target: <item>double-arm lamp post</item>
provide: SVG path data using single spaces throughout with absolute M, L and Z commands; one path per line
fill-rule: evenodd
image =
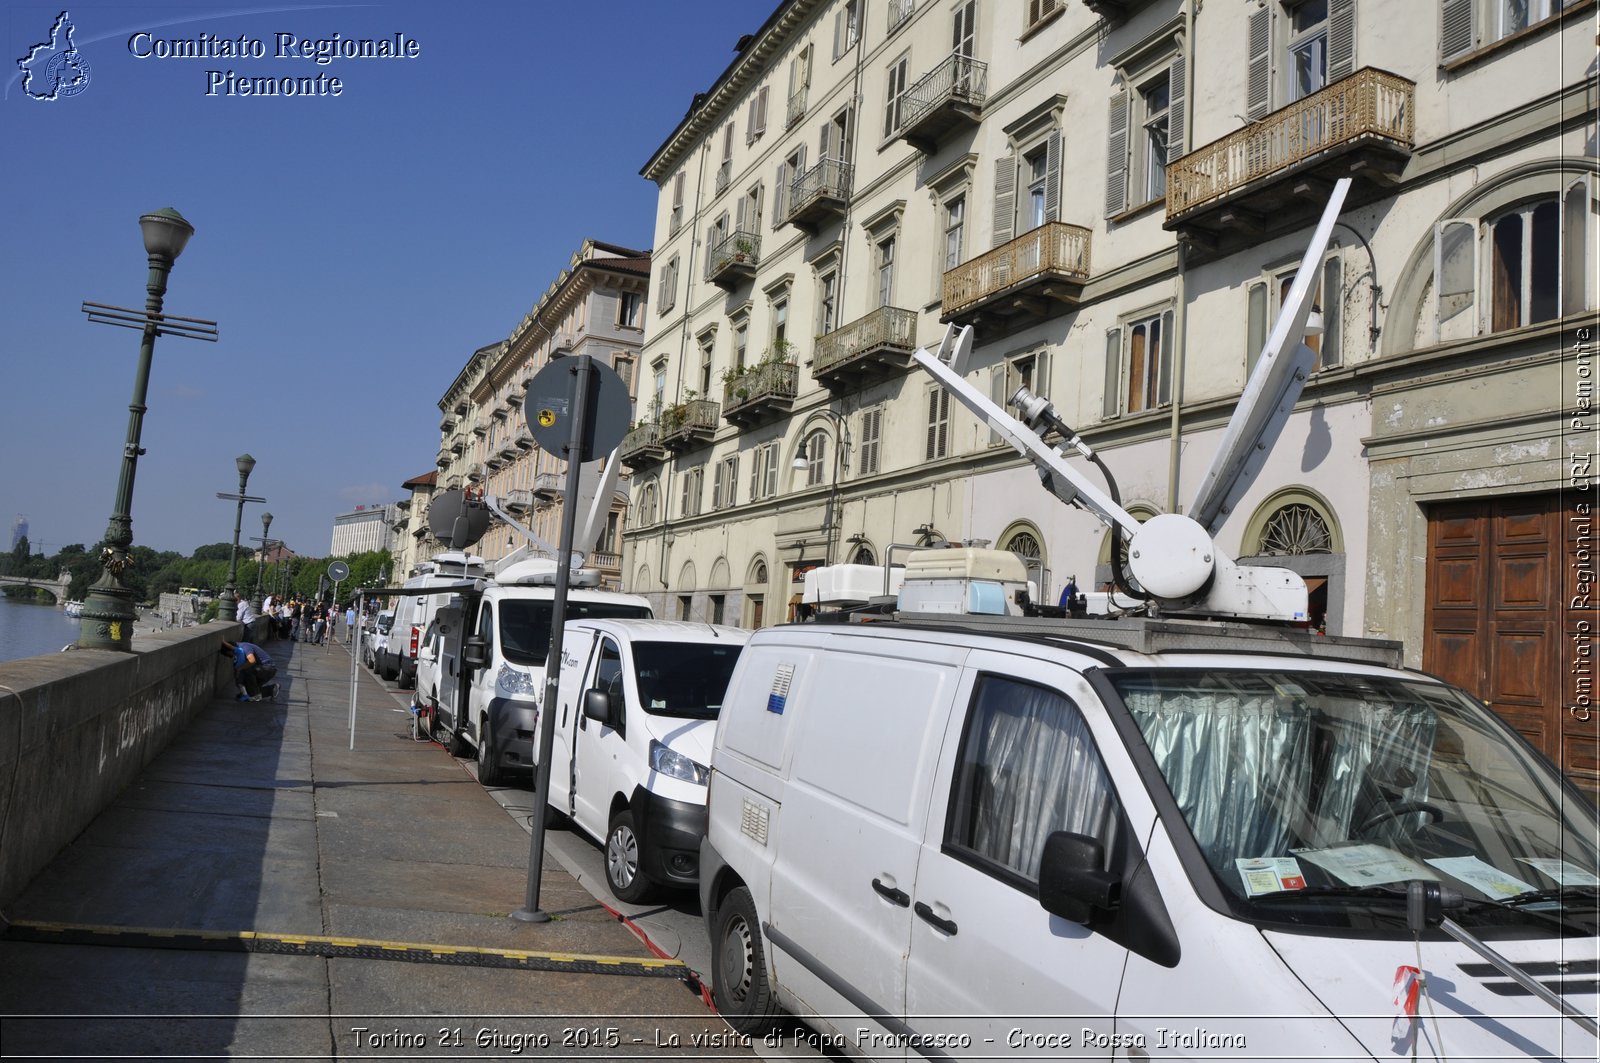
M 121 582 L 121 574 L 130 563 L 129 552 L 132 544 L 131 507 L 138 457 L 145 453 L 139 444 L 156 335 L 168 334 L 215 341 L 217 323 L 162 314 L 169 272 L 195 229 L 172 207 L 140 217 L 144 246 L 148 256 L 147 299 L 144 311 L 87 302 L 81 307 L 90 321 L 139 329 L 143 333 L 118 486 L 101 553 L 102 574 L 89 591 L 81 612 L 79 648 L 130 651 L 136 612 L 133 591 Z
M 238 602 L 236 585 L 238 550 L 242 519 L 242 512 L 245 502 L 265 502 L 265 498 L 247 495 L 246 490 L 248 478 L 256 463 L 254 458 L 247 453 L 236 458 L 236 467 L 239 473 L 239 489 L 237 494 L 217 493 L 219 499 L 236 501 L 237 505 L 227 582 L 219 601 L 218 618 L 229 621 L 237 620 Z
M 263 573 L 265 568 L 268 545 L 271 541 L 268 536 L 273 517 L 270 512 L 264 512 L 262 516 L 263 535 L 258 539 L 252 539 L 261 543 L 261 549 L 257 558 L 256 586 L 252 598 L 252 608 L 257 614 L 261 611 L 263 599 L 262 591 L 263 581 Z

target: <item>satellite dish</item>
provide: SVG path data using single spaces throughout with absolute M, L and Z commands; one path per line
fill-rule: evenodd
M 488 530 L 492 515 L 481 503 L 467 500 L 463 491 L 458 489 L 436 495 L 429 507 L 428 520 L 430 530 L 437 539 L 448 544 L 450 549 L 463 550 L 481 540 Z

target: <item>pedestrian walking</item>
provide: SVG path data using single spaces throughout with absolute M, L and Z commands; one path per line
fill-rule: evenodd
M 355 627 L 356 611 L 353 601 L 347 607 L 345 611 L 345 630 L 344 632 L 347 645 L 353 645 L 353 632 Z

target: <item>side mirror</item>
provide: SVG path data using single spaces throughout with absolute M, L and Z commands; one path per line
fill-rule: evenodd
M 484 667 L 487 663 L 487 643 L 481 636 L 474 636 L 465 640 L 463 648 L 462 659 L 465 664 L 471 667 L 478 668 Z
M 1096 911 L 1112 911 L 1120 904 L 1122 883 L 1119 874 L 1104 870 L 1104 846 L 1100 841 L 1084 835 L 1057 831 L 1047 838 L 1040 865 L 1039 892 L 1041 906 L 1050 913 L 1079 924 L 1087 925 Z
M 598 688 L 592 688 L 585 691 L 583 709 L 585 718 L 607 726 L 612 726 L 612 704 L 609 692 Z

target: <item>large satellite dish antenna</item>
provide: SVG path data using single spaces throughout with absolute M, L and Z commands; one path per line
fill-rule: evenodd
M 490 527 L 491 515 L 487 509 L 475 501 L 468 501 L 463 491 L 458 489 L 435 495 L 429 507 L 428 520 L 430 530 L 434 536 L 453 550 L 463 550 L 481 540 Z

